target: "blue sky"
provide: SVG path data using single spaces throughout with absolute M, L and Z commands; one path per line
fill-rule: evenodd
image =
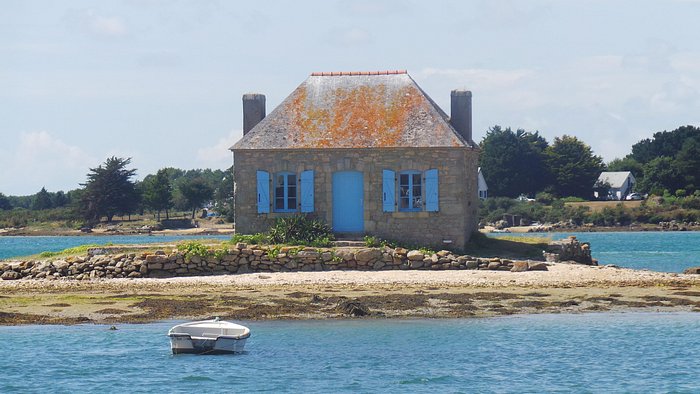
M 268 113 L 312 72 L 405 69 L 442 108 L 449 112 L 449 92 L 457 87 L 473 90 L 474 138 L 478 143 L 492 124 L 539 131 L 549 140 L 564 134 L 578 136 L 607 161 L 628 154 L 632 144 L 657 132 L 688 124 L 700 125 L 700 0 L 632 1 L 531 1 L 527 0 L 441 1 L 188 1 L 184 0 L 62 1 L 0 0 L 0 192 L 9 195 L 33 194 L 44 186 L 50 191 L 75 189 L 84 181 L 87 172 L 110 156 L 131 157 L 140 178 L 163 167 L 227 169 L 233 161 L 228 148 L 242 136 L 241 95 L 247 92 L 266 93 Z

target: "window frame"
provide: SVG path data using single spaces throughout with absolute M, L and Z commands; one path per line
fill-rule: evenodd
M 274 212 L 286 213 L 299 212 L 299 176 L 293 172 L 280 172 L 275 174 L 274 181 L 273 194 L 274 198 L 273 209 Z M 283 201 L 283 208 L 278 208 L 277 202 L 279 198 L 277 195 L 279 177 L 283 177 L 284 180 L 282 185 L 283 195 L 280 200 Z M 289 207 L 291 197 L 295 200 L 292 208 Z M 290 187 L 294 187 L 294 195 L 289 195 Z M 290 184 L 289 179 L 290 176 L 294 176 L 294 180 L 293 184 Z
M 398 172 L 398 177 L 397 181 L 398 187 L 398 211 L 403 212 L 418 212 L 426 210 L 425 197 L 425 181 L 423 172 L 415 170 L 406 170 Z M 419 175 L 420 185 L 420 196 L 418 196 L 420 203 L 418 207 L 414 206 L 415 199 L 414 190 L 415 186 L 414 181 L 414 175 Z M 408 184 L 404 185 L 401 180 L 403 175 L 408 176 Z M 403 185 L 407 187 L 408 195 L 403 197 L 402 193 Z M 408 207 L 402 207 L 402 202 L 408 200 Z

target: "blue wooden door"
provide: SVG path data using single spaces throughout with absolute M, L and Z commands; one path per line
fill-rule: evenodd
M 333 174 L 332 181 L 333 205 L 333 230 L 337 232 L 364 232 L 363 185 L 363 173 L 356 171 L 341 171 Z

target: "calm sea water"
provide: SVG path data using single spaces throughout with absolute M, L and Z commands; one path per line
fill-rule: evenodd
M 423 393 L 478 392 L 640 392 L 699 393 L 700 321 L 697 314 L 625 313 L 620 314 L 539 315 L 463 320 L 373 320 L 245 323 L 253 330 L 244 354 L 215 356 L 171 355 L 166 331 L 174 322 L 139 325 L 119 325 L 116 332 L 103 325 L 0 327 L 0 392 L 259 392 L 349 393 L 362 392 Z
M 623 267 L 639 269 L 646 269 L 663 272 L 681 272 L 686 268 L 693 266 L 700 266 L 700 232 L 586 232 L 582 233 L 572 232 L 570 233 L 532 233 L 488 234 L 493 237 L 506 236 L 546 237 L 556 240 L 573 235 L 583 242 L 590 242 L 593 257 L 599 260 L 599 264 L 613 264 Z
M 174 242 L 189 239 L 203 239 L 207 238 L 220 239 L 230 239 L 231 235 L 179 236 L 157 235 L 158 236 L 136 235 L 120 235 L 116 236 L 8 236 L 0 237 L 0 259 L 5 259 L 20 256 L 25 256 L 40 253 L 44 251 L 58 251 L 77 246 L 87 244 L 97 244 L 101 245 L 110 244 L 133 244 L 156 243 Z

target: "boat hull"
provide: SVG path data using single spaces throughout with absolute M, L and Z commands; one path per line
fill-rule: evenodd
M 231 322 L 221 321 L 218 319 L 191 322 L 178 325 L 170 329 L 168 333 L 170 340 L 173 354 L 189 353 L 192 354 L 215 354 L 238 353 L 243 351 L 246 341 L 250 336 L 250 330 L 246 327 Z
M 203 338 L 193 338 L 187 335 L 171 335 L 170 338 L 172 353 L 175 354 L 226 354 L 239 353 L 243 352 L 247 338 L 232 338 L 220 337 L 215 339 Z

